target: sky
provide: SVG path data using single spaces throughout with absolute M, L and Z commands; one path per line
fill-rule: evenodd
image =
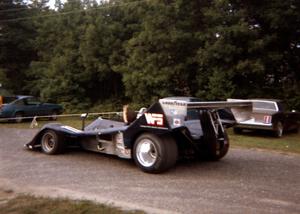
M 55 0 L 50 0 L 49 3 L 50 8 L 54 8 L 55 2 Z M 66 2 L 68 0 L 61 0 L 62 3 Z M 97 2 L 100 2 L 100 0 L 97 0 Z
M 55 2 L 55 0 L 50 0 L 49 2 L 50 8 L 54 8 Z M 61 0 L 62 4 L 63 3 L 67 0 Z
M 55 1 L 56 0 L 49 0 L 49 4 L 50 8 L 54 9 Z M 25 2 L 29 3 L 33 0 L 25 0 Z M 68 0 L 61 0 L 62 3 L 64 3 Z M 98 4 L 100 1 L 101 0 L 97 0 Z M 105 0 L 107 1 L 109 0 Z

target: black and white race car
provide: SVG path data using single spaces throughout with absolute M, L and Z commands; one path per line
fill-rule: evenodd
M 84 149 L 96 152 L 115 155 L 127 159 L 133 159 L 138 167 L 145 172 L 154 173 L 159 173 L 167 170 L 173 166 L 181 155 L 192 154 L 214 160 L 219 160 L 227 154 L 229 147 L 229 140 L 217 110 L 231 107 L 240 108 L 248 108 L 252 103 L 244 101 L 238 102 L 228 102 L 224 101 L 216 102 L 199 102 L 196 98 L 181 97 L 162 98 L 147 109 L 143 108 L 132 121 L 129 117 L 129 111 L 123 111 L 123 117 L 126 123 L 99 118 L 81 130 L 61 124 L 54 123 L 45 125 L 30 142 L 25 145 L 29 149 L 41 148 L 43 152 L 50 155 L 62 153 L 68 146 L 77 145 Z

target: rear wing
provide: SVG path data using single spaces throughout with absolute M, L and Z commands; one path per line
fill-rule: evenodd
M 217 101 L 197 102 L 193 102 L 181 100 L 179 100 L 173 99 L 175 100 L 169 99 L 160 99 L 159 101 L 162 106 L 171 107 L 180 107 L 188 109 L 220 109 L 238 107 L 236 108 L 243 107 L 251 107 L 252 109 L 252 102 L 250 101 L 237 100 L 221 101 Z
M 159 102 L 164 112 L 171 127 L 174 128 L 178 125 L 178 126 L 182 124 L 185 120 L 187 117 L 188 113 L 192 111 L 197 109 L 200 110 L 216 110 L 228 108 L 233 109 L 238 109 L 240 113 L 241 112 L 250 112 L 252 108 L 252 103 L 253 102 L 237 100 L 239 101 L 220 101 L 200 102 L 194 102 L 167 98 L 163 99 L 160 99 Z
M 227 101 L 231 103 L 234 102 L 238 103 L 242 102 L 246 102 L 251 103 L 251 107 L 245 108 L 237 107 L 233 107 L 232 106 L 231 111 L 237 123 L 241 123 L 239 122 L 250 120 L 252 118 L 253 106 L 253 101 L 251 100 L 233 99 L 227 99 Z

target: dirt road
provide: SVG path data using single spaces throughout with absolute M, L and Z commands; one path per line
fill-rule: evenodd
M 22 145 L 31 139 L 37 130 L 10 129 L 0 128 L 0 187 L 10 188 L 18 192 L 27 192 L 40 195 L 57 196 L 65 196 L 77 199 L 89 199 L 131 209 L 141 209 L 151 213 L 296 213 L 300 213 L 300 156 L 261 151 L 241 149 L 231 149 L 226 157 L 218 162 L 181 162 L 173 169 L 163 174 L 155 175 L 143 173 L 130 161 L 109 156 L 76 150 L 72 150 L 65 154 L 56 156 L 48 156 L 38 152 L 26 151 Z

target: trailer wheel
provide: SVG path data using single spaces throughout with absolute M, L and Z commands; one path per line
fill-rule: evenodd
M 279 138 L 282 137 L 283 133 L 283 126 L 281 122 L 277 122 L 275 126 L 274 136 Z
M 204 139 L 205 146 L 204 153 L 202 154 L 206 159 L 214 161 L 219 160 L 225 156 L 228 152 L 229 148 L 229 139 L 226 130 L 219 129 L 217 134 L 215 133 L 212 122 L 210 118 L 209 113 L 208 111 L 202 111 L 200 116 L 201 118 L 201 125 L 203 130 L 204 136 L 203 135 Z
M 299 133 L 300 127 L 300 125 L 297 125 L 295 129 L 292 131 L 295 133 Z
M 142 171 L 149 173 L 157 173 L 165 171 L 172 167 L 176 163 L 178 155 L 178 150 L 177 145 L 174 139 L 169 136 L 159 137 L 155 135 L 147 133 L 148 134 L 143 134 L 136 139 L 133 150 L 133 157 L 136 164 Z
M 47 130 L 42 134 L 41 141 L 41 148 L 44 153 L 50 155 L 58 154 L 64 152 L 65 146 L 65 145 L 63 137 L 56 132 L 52 130 Z

